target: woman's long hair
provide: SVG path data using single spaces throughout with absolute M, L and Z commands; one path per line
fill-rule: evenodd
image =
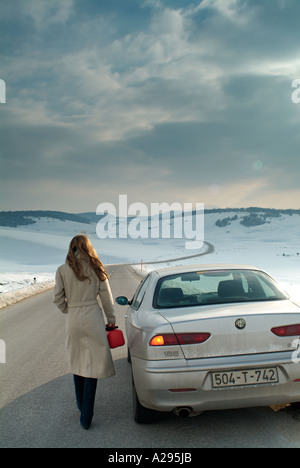
M 101 281 L 105 281 L 108 277 L 104 267 L 97 254 L 96 250 L 95 250 L 87 236 L 83 235 L 76 235 L 70 243 L 69 250 L 66 258 L 66 262 L 72 269 L 79 280 L 83 281 L 90 278 L 84 274 L 82 259 L 85 259 Z

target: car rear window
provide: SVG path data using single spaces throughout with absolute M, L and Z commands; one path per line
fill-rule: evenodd
M 215 271 L 198 271 L 172 275 L 164 277 L 159 280 L 155 291 L 153 304 L 155 308 L 166 308 L 185 307 L 212 304 L 218 304 L 236 302 L 267 301 L 288 299 L 287 294 L 280 290 L 278 286 L 271 277 L 264 273 L 256 270 L 217 270 Z

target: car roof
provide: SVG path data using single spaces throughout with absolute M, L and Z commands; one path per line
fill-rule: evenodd
M 153 270 L 161 277 L 166 276 L 174 274 L 179 274 L 183 273 L 208 271 L 229 270 L 236 270 L 236 269 L 240 270 L 244 269 L 245 270 L 255 270 L 262 271 L 261 269 L 255 266 L 250 265 L 236 264 L 202 264 L 198 265 L 190 265 L 171 267 Z

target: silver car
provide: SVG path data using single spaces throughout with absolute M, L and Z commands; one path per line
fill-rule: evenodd
M 268 274 L 256 267 L 236 265 L 201 265 L 189 267 L 179 267 L 153 271 L 144 278 L 131 301 L 124 296 L 117 297 L 116 302 L 121 305 L 128 305 L 126 316 L 126 331 L 128 343 L 128 354 L 132 367 L 134 407 L 134 418 L 136 422 L 143 423 L 151 422 L 158 413 L 174 411 L 177 415 L 186 416 L 196 415 L 206 410 L 226 409 L 300 402 L 300 309 Z

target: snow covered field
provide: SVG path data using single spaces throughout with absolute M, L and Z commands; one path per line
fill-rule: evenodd
M 185 264 L 232 263 L 255 265 L 265 270 L 281 283 L 284 288 L 296 301 L 300 303 L 300 216 L 296 214 L 283 214 L 278 217 L 270 217 L 265 224 L 251 227 L 244 226 L 240 222 L 246 214 L 232 210 L 227 213 L 210 213 L 205 215 L 205 241 L 214 245 L 214 252 L 204 256 L 171 262 L 167 260 L 195 254 L 199 251 L 185 250 L 185 239 L 99 239 L 96 234 L 96 224 L 86 224 L 49 218 L 41 218 L 34 224 L 14 228 L 0 227 L 0 308 L 47 289 L 53 287 L 56 268 L 64 262 L 71 238 L 78 233 L 87 234 L 98 252 L 103 263 L 107 264 L 122 263 L 139 264 L 134 267 L 140 271 L 140 264 L 143 260 L 143 273 L 151 269 Z M 222 227 L 216 226 L 216 222 L 225 218 L 231 219 Z M 154 264 L 156 260 L 164 263 Z

